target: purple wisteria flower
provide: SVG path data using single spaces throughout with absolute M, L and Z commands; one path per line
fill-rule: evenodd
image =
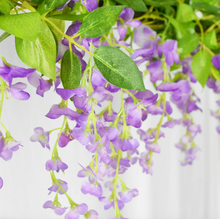
M 73 132 L 72 130 L 70 130 L 62 132 L 60 137 L 58 141 L 58 145 L 61 147 L 63 147 L 67 146 L 68 143 L 76 138 L 76 137 Z
M 52 159 L 47 161 L 46 164 L 46 170 L 50 171 L 54 171 L 59 172 L 59 170 L 65 171 L 68 167 L 67 164 L 66 164 L 59 159 L 57 157 L 56 159 Z
M 99 201 L 104 203 L 104 209 L 107 210 L 111 208 L 111 207 L 115 208 L 114 204 L 114 200 L 113 199 L 109 199 L 105 197 L 101 197 L 100 196 Z M 122 210 L 124 208 L 124 204 L 121 200 L 117 200 L 117 202 L 119 210 Z
M 76 120 L 78 118 L 79 114 L 76 112 L 61 104 L 54 104 L 51 108 L 49 112 L 49 113 L 45 116 L 51 119 L 56 119 L 63 115 L 67 117 L 68 119 L 72 120 Z
M 88 194 L 88 193 L 99 198 L 100 197 L 102 196 L 103 191 L 101 185 L 97 182 L 93 183 L 89 183 L 85 181 L 82 183 L 81 190 L 83 194 Z
M 55 10 L 60 11 L 61 11 L 67 6 L 71 8 L 72 10 L 75 4 L 75 2 L 78 2 L 80 0 L 68 0 L 64 5 L 59 7 Z
M 21 82 L 18 82 L 18 83 L 11 85 L 10 90 L 8 87 L 7 91 L 11 93 L 11 94 L 15 99 L 22 100 L 28 100 L 30 98 L 30 94 L 24 91 L 23 91 L 27 86 L 27 85 Z
M 186 155 L 184 161 L 181 162 L 182 167 L 183 166 L 187 165 L 191 165 L 196 158 L 197 154 L 197 153 L 199 150 L 199 148 L 197 147 L 192 147 L 194 148 L 189 148 L 191 149 L 187 150 Z
M 137 189 L 133 189 L 131 190 L 125 190 L 121 192 L 119 192 L 119 197 L 120 195 L 121 200 L 123 203 L 127 203 L 131 201 L 133 197 L 139 196 L 138 195 L 139 193 Z
M 50 208 L 54 210 L 54 212 L 58 215 L 63 215 L 65 211 L 67 208 L 63 207 L 65 208 L 59 207 L 61 206 L 60 203 L 52 202 L 53 201 L 48 201 L 44 203 L 43 208 L 47 209 L 45 208 Z
M 84 203 L 82 204 L 81 204 L 74 208 L 70 209 L 70 211 L 65 215 L 65 219 L 77 219 L 81 216 L 79 215 L 83 215 L 86 214 L 88 210 L 88 206 Z
M 0 131 L 0 157 L 1 157 L 6 161 L 10 160 L 12 157 L 13 156 L 13 152 L 18 150 L 20 145 L 21 145 L 21 143 L 16 141 L 11 137 L 9 133 L 6 133 L 6 135 L 5 139 Z
M 83 169 L 78 172 L 77 176 L 81 178 L 83 177 L 87 177 L 88 176 L 90 184 L 91 183 L 95 183 L 98 179 L 101 180 L 103 179 L 93 171 L 90 166 L 88 166 L 85 168 L 81 165 L 79 164 Z
M 174 61 L 177 65 L 179 62 L 179 54 L 177 52 L 177 42 L 178 41 L 169 39 L 167 40 L 166 40 L 164 44 L 160 46 L 159 45 L 158 52 L 158 53 L 160 57 L 163 52 L 164 57 L 165 55 L 167 65 L 170 66 L 172 66 L 174 63 Z
M 41 96 L 44 97 L 44 93 L 49 90 L 50 90 L 50 89 L 52 85 L 52 80 L 44 80 L 40 75 L 35 72 L 31 74 L 27 77 L 30 84 L 36 88 L 37 88 L 36 93 Z
M 139 158 L 139 163 L 142 168 L 143 168 L 143 172 L 146 172 L 147 174 L 151 174 L 152 176 L 153 172 L 152 167 L 153 163 L 152 159 L 149 164 L 149 160 L 150 156 L 148 151 L 144 151 L 146 152 L 142 152 L 141 155 L 140 160 Z
M 59 194 L 61 194 L 61 195 L 65 193 L 62 191 L 62 189 L 60 189 L 58 184 L 54 183 L 50 188 L 47 189 L 50 191 L 49 194 L 51 194 L 51 192 L 56 192 L 59 190 Z M 58 180 L 60 185 L 63 189 L 66 193 L 67 189 L 68 191 L 68 187 L 66 182 L 61 180 Z
M 68 27 L 66 34 L 71 37 L 77 33 L 82 23 L 78 21 L 75 21 L 73 24 Z M 82 66 L 82 73 L 85 69 L 87 64 L 86 63 L 83 59 L 83 58 L 85 54 L 85 52 L 84 51 L 80 51 L 76 49 L 76 48 L 72 43 L 72 52 L 74 52 L 76 54 L 80 61 Z M 67 47 L 66 49 L 70 49 L 68 48 L 69 46 L 69 42 L 65 37 L 62 41 L 63 46 L 61 45 L 60 45 L 59 49 L 64 50 L 66 50 L 63 48 L 61 47 Z M 79 37 L 75 38 L 74 40 L 81 44 L 81 42 L 79 42 Z
M 189 76 L 192 83 L 196 83 L 197 80 L 195 78 L 191 70 L 192 58 L 193 57 L 188 57 L 184 59 L 179 63 L 181 64 L 183 69 L 183 73 L 188 75 Z
M 0 190 L 3 186 L 3 180 L 0 176 Z
M 220 69 L 220 54 L 213 56 L 212 59 L 212 64 L 213 64 L 215 68 Z
M 86 219 L 98 219 L 98 214 L 95 210 L 91 210 L 87 212 L 84 216 Z
M 49 142 L 49 132 L 45 131 L 44 130 L 43 128 L 39 127 L 38 127 L 34 129 L 35 134 L 31 136 L 30 140 L 33 142 L 37 141 L 41 144 L 44 149 L 45 147 L 45 146 L 49 149 L 50 149 Z
M 124 39 L 126 35 L 127 30 L 129 26 L 134 28 L 138 27 L 142 24 L 141 21 L 137 20 L 132 21 L 132 20 L 134 16 L 134 11 L 130 8 L 124 8 L 119 17 L 120 18 L 117 22 L 118 30 L 120 37 L 120 41 Z M 122 19 L 124 20 L 122 22 L 121 18 Z
M 81 0 L 81 4 L 82 4 L 86 7 L 89 12 L 90 12 L 94 10 L 98 7 L 98 1 L 96 0 Z
M 0 57 L 0 75 L 7 83 L 8 81 L 9 87 L 10 87 L 12 83 L 13 78 L 24 78 L 28 76 L 30 74 L 36 71 L 36 69 L 27 69 L 15 66 L 10 66 L 5 64 L 3 60 Z

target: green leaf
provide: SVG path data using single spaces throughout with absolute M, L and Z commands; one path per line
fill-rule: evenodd
M 95 63 L 98 68 L 107 81 L 118 87 L 125 88 L 125 89 L 134 90 L 145 91 L 145 89 L 142 76 L 137 66 L 133 60 L 123 52 L 117 48 L 112 47 L 108 46 L 102 46 L 95 50 L 94 57 Z
M 62 59 L 61 66 L 61 80 L 64 88 L 67 89 L 74 89 L 78 87 L 79 87 L 81 78 L 81 63 L 76 54 L 67 50 L 64 55 Z
M 199 2 L 194 2 L 192 5 L 192 7 L 196 9 L 209 14 L 213 14 L 219 17 L 220 17 L 220 9 L 213 5 L 210 5 L 209 3 L 201 1 L 197 1 Z
M 132 0 L 115 0 L 118 2 L 123 5 L 124 5 L 129 8 L 133 9 L 135 11 L 144 12 L 148 12 L 148 10 L 144 2 L 142 1 L 144 0 L 134 0 L 136 1 Z
M 42 0 L 33 0 L 31 1 L 35 4 L 40 4 L 44 1 Z
M 10 5 L 7 1 L 8 0 L 0 0 L 0 12 L 2 12 L 4 14 L 8 15 L 9 14 L 11 10 L 11 6 Z
M 83 37 L 90 38 L 95 38 L 103 35 L 109 31 L 114 24 L 115 24 L 116 20 L 124 8 L 124 6 L 107 6 L 99 8 L 98 8 L 88 14 L 88 15 L 83 22 L 79 29 L 78 33 L 80 33 Z
M 50 18 L 58 19 L 62 20 L 66 20 L 73 21 L 79 20 L 79 21 L 83 19 L 83 18 L 89 14 L 90 13 L 84 13 L 86 14 L 77 15 L 73 15 L 63 14 L 50 16 Z
M 44 75 L 54 80 L 56 79 L 56 66 L 55 68 L 56 60 L 56 44 L 53 35 L 48 27 L 42 22 L 38 37 L 35 42 L 32 42 L 27 40 L 23 40 L 19 38 L 16 37 L 15 41 L 16 45 L 16 50 L 19 57 L 23 62 L 32 68 L 35 68 Z
M 169 19 L 170 23 L 174 26 L 176 34 L 176 38 L 179 40 L 180 39 L 186 38 L 195 33 L 195 23 L 191 22 L 182 22 L 178 21 L 172 17 L 164 14 L 165 17 Z
M 48 19 L 53 23 L 64 33 L 65 31 L 65 22 L 62 20 L 55 19 L 51 18 L 46 18 Z M 48 25 L 55 35 L 57 39 L 57 40 L 61 40 L 63 37 L 63 35 L 59 32 L 49 23 L 48 24 Z
M 189 54 L 195 49 L 196 49 L 199 44 L 199 40 L 200 40 L 199 36 L 195 33 L 193 34 L 178 40 L 178 48 L 182 49 L 180 51 L 180 55 L 184 55 L 182 56 Z
M 52 11 L 52 10 L 57 8 L 65 4 L 68 0 L 45 0 L 45 9 L 48 11 Z
M 204 87 L 208 78 L 210 70 L 211 70 L 211 55 L 206 51 L 199 51 L 193 58 L 191 67 L 192 71 L 193 74 L 199 83 Z
M 183 22 L 189 22 L 196 19 L 197 18 L 191 5 L 185 4 L 179 4 L 178 6 L 176 20 Z
M 41 17 L 39 13 L 35 12 L 30 12 L 32 13 L 27 13 L 11 15 L 0 16 L 0 29 L 1 29 L 11 34 L 23 39 L 33 41 L 33 43 L 36 39 L 37 38 L 41 22 Z
M 212 64 L 211 67 L 211 71 L 212 75 L 216 80 L 220 81 L 220 74 L 219 70 L 217 70 Z
M 144 0 L 145 4 L 150 5 L 156 7 L 164 7 L 170 5 L 174 5 L 178 3 L 178 1 L 176 0 Z
M 212 31 L 205 35 L 204 40 L 204 44 L 211 49 L 215 50 L 216 49 L 218 48 L 217 37 L 216 39 L 216 34 L 215 30 L 212 30 Z

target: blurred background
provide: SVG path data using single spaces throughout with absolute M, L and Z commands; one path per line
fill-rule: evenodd
M 153 154 L 153 176 L 142 173 L 142 169 L 138 163 L 131 167 L 122 177 L 126 184 L 131 189 L 136 187 L 139 191 L 139 196 L 135 197 L 130 203 L 127 203 L 122 211 L 122 215 L 126 218 L 133 219 L 220 219 L 220 137 L 216 130 L 218 124 L 217 120 L 210 115 L 210 109 L 215 110 L 217 109 L 216 101 L 219 97 L 210 90 L 206 88 L 203 90 L 201 86 L 197 84 L 194 88 L 197 94 L 201 99 L 200 107 L 202 108 L 203 112 L 198 111 L 192 115 L 196 124 L 201 124 L 202 133 L 197 135 L 195 142 L 200 149 L 197 158 L 191 166 L 181 167 L 180 162 L 183 158 L 183 154 L 174 146 L 184 134 L 186 129 L 177 125 L 174 129 L 162 129 L 165 133 L 165 138 L 161 138 L 158 142 L 161 148 L 161 154 Z M 0 175 L 4 181 L 4 185 L 0 192 L 0 219 L 49 219 L 64 218 L 64 216 L 58 216 L 50 209 L 45 209 L 41 206 L 48 200 L 53 200 L 54 194 L 48 195 L 48 189 L 52 184 L 49 172 L 45 168 L 46 161 L 50 159 L 52 152 L 47 149 L 42 147 L 38 142 L 34 143 L 30 141 L 30 136 L 34 134 L 34 127 L 42 127 L 47 131 L 61 126 L 62 119 L 51 120 L 45 117 L 52 105 L 60 103 L 61 99 L 52 89 L 45 93 L 44 99 L 36 94 L 36 89 L 27 83 L 26 78 L 21 81 L 28 84 L 26 91 L 30 93 L 31 97 L 28 101 L 21 101 L 11 98 L 5 101 L 3 107 L 2 120 L 15 140 L 22 142 L 22 147 L 18 151 L 14 153 L 12 159 L 6 162 L 0 158 Z M 68 182 L 68 193 L 76 203 L 86 203 L 90 209 L 96 210 L 99 214 L 100 219 L 114 218 L 114 209 L 105 211 L 103 203 L 100 203 L 96 197 L 82 194 L 80 190 L 84 178 L 77 178 L 77 173 L 81 168 L 78 163 L 84 166 L 88 165 L 92 155 L 81 145 L 76 141 L 71 141 L 66 148 L 59 148 L 59 154 L 63 162 L 67 163 L 69 167 L 64 174 L 58 173 L 59 178 Z M 16 54 L 14 42 L 14 36 L 11 36 L 0 44 L 0 55 L 4 56 L 9 63 L 22 67 L 27 67 L 19 59 Z M 145 131 L 150 127 L 155 127 L 160 117 L 149 118 L 142 127 Z M 50 144 L 52 149 L 55 142 L 57 135 L 56 131 L 50 135 Z M 58 200 L 65 206 L 69 206 L 65 196 Z M 174 106 L 173 118 L 180 118 L 180 114 Z M 107 196 L 111 194 L 106 188 L 103 195 Z M 117 100 L 113 103 L 113 107 L 118 105 Z M 138 138 L 135 129 L 132 134 Z M 146 88 L 152 87 L 146 82 Z M 144 148 L 143 142 L 139 148 Z

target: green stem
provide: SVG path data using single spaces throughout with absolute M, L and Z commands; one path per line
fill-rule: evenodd
M 7 133 L 8 131 L 4 124 L 0 121 L 0 123 L 5 130 Z
M 10 34 L 6 32 L 4 32 L 0 37 L 0 43 L 11 35 L 12 34 Z
M 134 104 L 135 104 L 139 103 L 139 99 L 138 99 L 129 91 L 125 89 L 123 90 L 128 94 L 130 95 L 128 96 L 131 96 L 134 102 Z
M 77 206 L 77 205 L 66 192 L 60 184 L 58 179 L 56 177 L 54 173 L 54 171 L 50 171 L 51 177 L 54 183 L 55 182 L 59 187 L 59 189 L 61 189 L 67 198 L 71 206 L 72 207 Z
M 53 130 L 48 131 L 50 135 L 53 131 L 60 130 L 62 128 L 54 128 L 56 129 L 51 129 Z
M 115 217 L 119 217 L 121 216 L 120 211 L 118 207 L 117 198 L 117 181 L 119 169 L 121 156 L 122 154 L 121 150 L 119 148 L 118 153 L 118 157 L 116 171 L 114 181 L 114 185 L 113 194 L 115 209 Z
M 24 1 L 22 4 L 22 6 L 26 8 L 32 12 L 36 12 L 36 9 L 31 6 L 28 2 Z
M 201 35 L 201 41 L 203 45 L 204 34 L 204 31 L 202 26 L 199 20 L 196 20 L 196 22 L 200 29 Z
M 60 127 L 60 131 L 56 140 L 53 150 L 52 155 L 52 159 L 55 158 L 57 158 L 58 157 L 57 146 L 59 139 L 61 135 L 63 129 L 66 121 L 66 117 L 64 117 L 63 123 L 61 129 Z

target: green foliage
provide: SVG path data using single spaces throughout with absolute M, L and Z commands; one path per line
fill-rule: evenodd
M 216 7 L 215 6 L 210 4 L 206 2 L 200 1 L 196 2 L 195 1 L 192 5 L 193 8 L 200 10 L 205 13 L 209 14 L 213 14 L 218 17 L 220 17 L 220 9 Z
M 42 22 L 38 37 L 35 42 L 33 42 L 26 40 L 21 39 L 16 37 L 15 44 L 16 42 L 16 50 L 19 57 L 23 62 L 32 68 L 35 68 L 44 75 L 54 80 L 56 79 L 56 69 L 55 65 L 56 61 L 56 44 L 53 35 L 48 27 Z
M 189 54 L 195 49 L 196 49 L 199 44 L 199 41 L 200 39 L 198 35 L 194 33 L 194 34 L 189 35 L 188 37 L 184 37 L 178 40 L 178 48 L 182 49 L 180 51 L 180 55 L 184 55 L 182 56 Z
M 74 89 L 78 87 L 79 87 L 81 78 L 81 63 L 76 54 L 67 50 L 64 55 L 62 59 L 61 68 L 61 80 L 64 88 L 67 89 Z
M 79 29 L 78 33 L 79 33 L 84 37 L 91 38 L 95 38 L 103 35 L 109 31 L 114 24 L 115 24 L 116 20 L 124 8 L 124 6 L 104 6 L 106 7 L 98 8 L 88 14 L 88 15 L 83 22 Z
M 53 23 L 63 32 L 65 31 L 65 22 L 62 20 L 50 18 L 46 18 L 48 19 Z M 55 35 L 57 39 L 57 40 L 61 40 L 63 37 L 63 35 L 59 32 L 51 25 L 48 23 L 48 25 Z
M 217 70 L 212 64 L 211 67 L 211 71 L 212 75 L 216 80 L 220 81 L 220 74 L 219 70 Z
M 209 48 L 214 50 L 218 48 L 217 40 L 216 35 L 216 34 L 215 30 L 212 30 L 212 31 L 205 35 L 204 40 L 204 44 Z
M 36 4 L 40 4 L 44 1 L 42 0 L 31 0 L 31 1 Z
M 206 51 L 199 51 L 193 58 L 191 67 L 192 71 L 193 74 L 199 83 L 204 87 L 208 78 L 210 70 L 211 70 L 211 55 Z
M 164 7 L 166 6 L 178 4 L 178 1 L 176 0 L 144 0 L 145 4 L 150 5 L 156 7 Z
M 115 0 L 118 2 L 123 5 L 124 5 L 129 8 L 133 9 L 135 11 L 143 12 L 147 12 L 148 10 L 144 2 L 142 1 L 144 0 L 134 0 L 136 1 L 132 0 Z
M 191 5 L 185 4 L 179 4 L 178 7 L 177 11 L 176 20 L 183 22 L 189 22 L 196 19 L 197 18 Z
M 45 7 L 46 11 L 52 11 L 52 10 L 57 8 L 65 4 L 68 0 L 45 0 Z
M 137 66 L 133 60 L 123 52 L 117 48 L 112 47 L 108 46 L 102 46 L 95 50 L 95 57 L 94 55 L 96 65 L 102 74 L 106 79 L 108 81 L 114 85 L 123 88 L 131 90 L 134 90 L 145 91 L 145 89 L 142 76 Z
M 0 12 L 1 12 L 6 15 L 8 15 L 10 13 L 11 9 L 11 7 L 7 0 L 0 0 Z
M 32 13 L 27 13 L 11 15 L 0 16 L 0 29 L 1 29 L 11 34 L 23 39 L 32 41 L 34 42 L 38 36 L 38 34 L 41 22 L 41 18 L 39 13 L 35 12 L 30 12 Z
M 82 19 L 88 15 L 88 13 L 84 13 L 86 14 L 77 15 L 65 14 L 53 15 L 49 17 L 51 18 L 63 20 L 75 21 L 80 20 L 78 21 L 84 20 Z

